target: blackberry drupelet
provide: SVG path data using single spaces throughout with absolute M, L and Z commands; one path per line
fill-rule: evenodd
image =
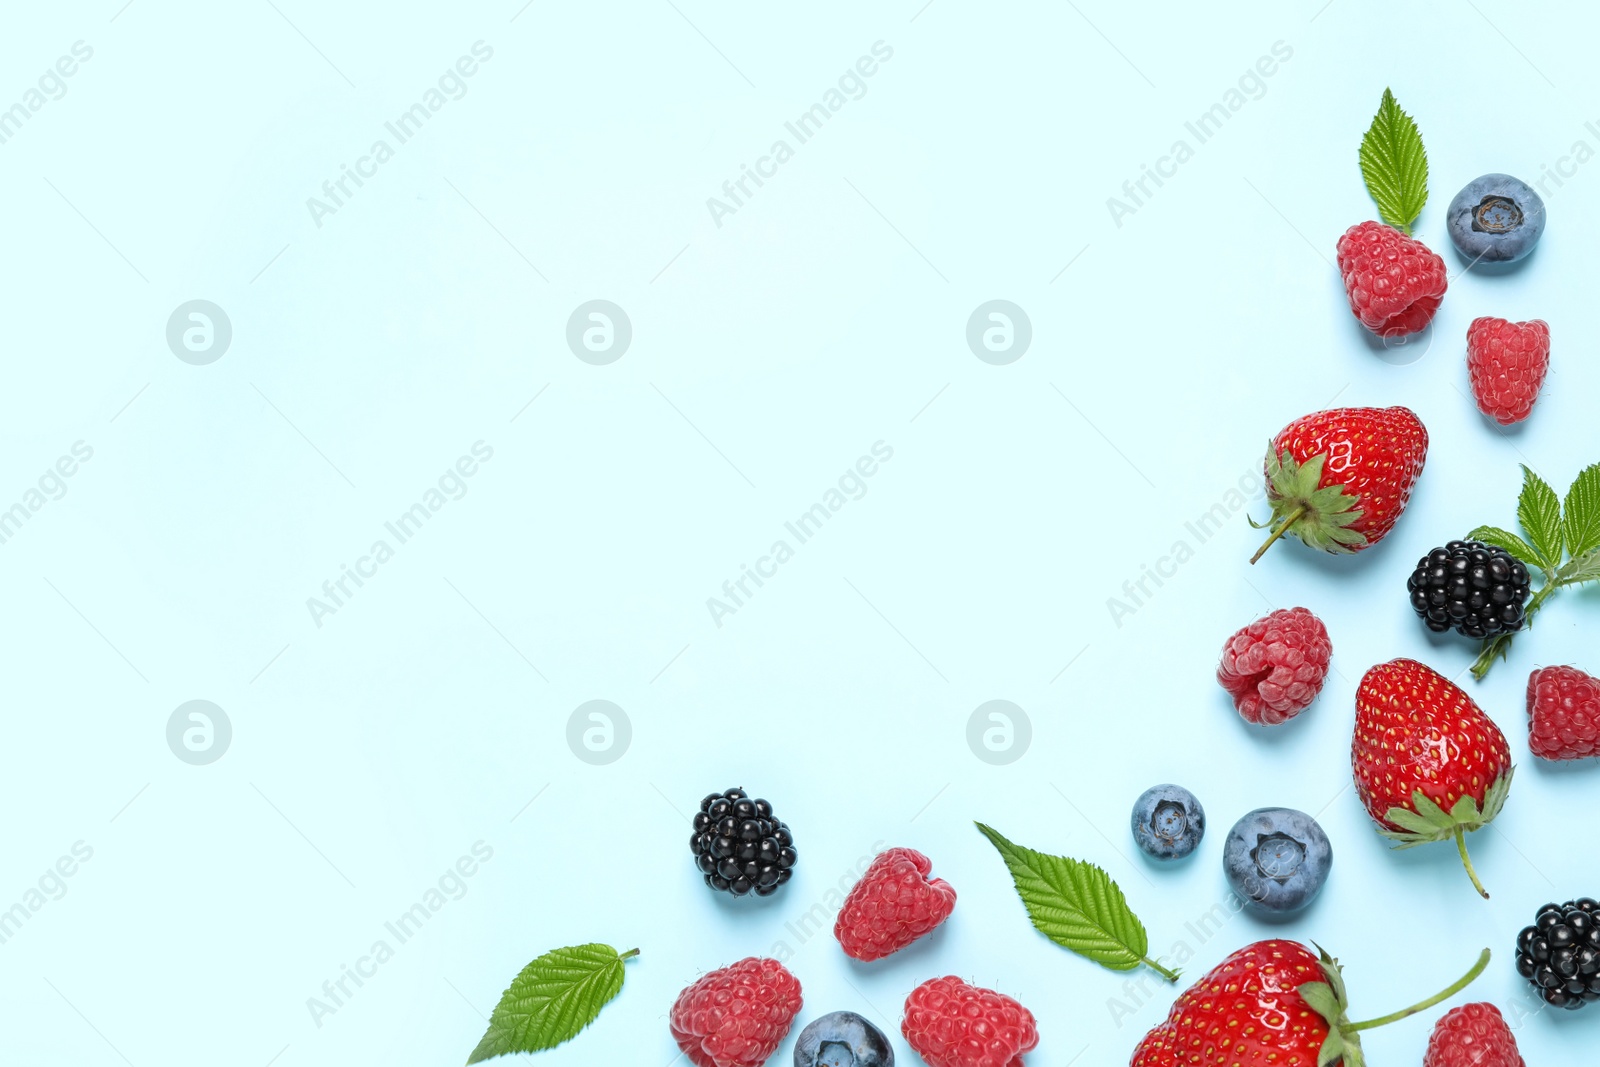
M 1419 561 L 1407 584 L 1413 608 L 1431 631 L 1440 632 L 1452 629 L 1470 638 L 1487 638 L 1520 630 L 1525 622 L 1524 606 L 1531 592 L 1527 566 L 1502 549 L 1474 541 L 1456 540 L 1432 551 Z
M 1600 1001 L 1600 905 L 1592 898 L 1583 898 L 1561 905 L 1550 903 L 1540 907 L 1534 924 L 1523 929 L 1517 939 L 1516 965 L 1519 973 L 1533 984 L 1543 999 L 1552 1006 L 1575 1010 L 1591 1002 Z
M 706 796 L 693 820 L 694 831 L 689 846 L 708 887 L 740 896 L 751 894 L 769 896 L 790 879 L 797 857 L 793 837 L 787 824 L 775 817 L 769 801 L 751 798 L 742 788 L 736 788 Z

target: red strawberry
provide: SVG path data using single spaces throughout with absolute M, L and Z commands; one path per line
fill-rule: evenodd
M 1135 1050 L 1129 1067 L 1303 1067 L 1340 1062 L 1346 1067 L 1363 1067 L 1365 1061 L 1358 1032 L 1408 1016 L 1453 996 L 1477 977 L 1488 964 L 1489 953 L 1486 949 L 1473 969 L 1448 989 L 1411 1009 L 1367 1022 L 1351 1023 L 1347 1017 L 1348 999 L 1339 963 L 1325 952 L 1317 956 L 1298 942 L 1268 939 L 1251 944 L 1231 954 L 1176 1000 L 1166 1021 L 1151 1030 Z
M 1480 1002 L 1460 1006 L 1449 1012 L 1438 1021 L 1427 1046 L 1423 1067 L 1526 1067 L 1512 1032 L 1499 1011 L 1493 1004 Z
M 1308 414 L 1284 427 L 1271 442 L 1265 462 L 1268 498 L 1273 510 L 1272 535 L 1250 561 L 1254 564 L 1272 543 L 1290 532 L 1311 547 L 1334 553 L 1354 553 L 1376 543 L 1389 533 L 1405 508 L 1425 462 L 1428 440 L 1426 428 L 1411 410 L 1399 406 L 1386 408 L 1339 408 Z
M 1550 338 L 1548 325 L 1541 320 L 1513 323 L 1501 318 L 1478 317 L 1470 324 L 1467 335 L 1467 363 L 1472 391 L 1480 411 L 1502 425 L 1510 425 L 1528 418 L 1549 368 Z
M 1434 841 L 1454 840 L 1476 889 L 1487 897 L 1467 854 L 1464 834 L 1484 827 L 1498 815 L 1506 799 L 1512 778 L 1509 745 L 1503 733 L 1461 688 L 1420 662 L 1401 658 L 1369 669 L 1358 686 L 1352 753 L 1353 776 L 1359 796 L 1381 833 L 1407 848 Z
M 1337 246 L 1337 260 L 1352 311 L 1366 328 L 1384 338 L 1414 334 L 1425 328 L 1437 310 L 1447 288 L 1448 276 L 1444 261 L 1422 243 L 1381 222 L 1367 221 L 1351 227 L 1340 239 Z
M 867 962 L 884 958 L 932 931 L 949 917 L 956 903 L 956 892 L 944 879 L 929 879 L 932 863 L 924 854 L 908 848 L 891 848 L 878 855 L 860 881 L 852 888 L 838 914 L 834 933 L 847 956 Z

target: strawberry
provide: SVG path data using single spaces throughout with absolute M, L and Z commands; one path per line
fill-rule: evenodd
M 1446 990 L 1412 1008 L 1369 1021 L 1353 1023 L 1347 1019 L 1347 994 L 1339 962 L 1320 949 L 1317 955 L 1295 941 L 1267 940 L 1250 944 L 1230 955 L 1178 998 L 1165 1021 L 1150 1031 L 1135 1051 L 1129 1067 L 1311 1067 L 1341 1062 L 1344 1067 L 1363 1067 L 1365 1061 L 1358 1033 L 1417 1013 L 1454 995 L 1473 981 L 1487 965 L 1490 953 L 1485 950 L 1472 970 Z
M 1254 564 L 1283 534 L 1292 533 L 1310 547 L 1333 553 L 1353 553 L 1375 544 L 1390 532 L 1407 504 L 1425 462 L 1428 440 L 1426 428 L 1411 410 L 1399 406 L 1386 408 L 1357 407 L 1332 409 L 1306 415 L 1283 428 L 1272 440 L 1265 461 L 1267 493 L 1273 512 L 1270 537 L 1250 560 Z
M 1401 658 L 1369 669 L 1358 686 L 1352 753 L 1353 776 L 1359 796 L 1381 833 L 1403 849 L 1435 841 L 1454 840 L 1473 884 L 1482 896 L 1488 897 L 1473 868 L 1465 845 L 1465 833 L 1484 827 L 1498 815 L 1506 800 L 1513 772 L 1507 739 L 1496 725 L 1461 688 L 1419 661 Z

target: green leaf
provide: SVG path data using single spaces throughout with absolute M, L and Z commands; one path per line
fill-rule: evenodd
M 619 994 L 625 981 L 624 961 L 637 954 L 637 950 L 624 954 L 607 945 L 593 943 L 552 950 L 532 961 L 516 976 L 492 1013 L 487 1031 L 467 1061 L 468 1065 L 501 1055 L 550 1049 L 574 1038 L 598 1016 L 603 1007 Z
M 1383 221 L 1409 235 L 1411 224 L 1420 213 L 1427 199 L 1428 164 L 1421 135 L 1413 119 L 1399 107 L 1391 91 L 1385 88 L 1379 109 L 1360 146 L 1359 159 L 1366 186 L 1377 204 Z
M 1563 508 L 1563 526 L 1567 550 L 1576 558 L 1600 546 L 1600 462 L 1583 469 L 1568 489 Z
M 1561 563 L 1564 537 L 1560 504 L 1554 490 L 1530 468 L 1523 464 L 1525 478 L 1517 508 L 1518 518 L 1530 542 L 1541 558 L 1541 568 L 1548 572 L 1555 570 Z
M 1600 547 L 1589 551 L 1569 561 L 1556 572 L 1556 580 L 1560 585 L 1577 584 L 1600 579 Z
M 1467 535 L 1468 539 L 1482 542 L 1493 547 L 1502 548 L 1524 564 L 1544 570 L 1544 566 L 1537 551 L 1518 535 L 1500 528 L 1489 526 L 1479 526 Z
M 1145 928 L 1128 906 L 1121 891 L 1104 870 L 1092 864 L 1066 857 L 1048 855 L 1014 844 L 988 826 L 978 822 L 977 826 L 1003 857 L 1034 927 L 1058 945 L 1114 970 L 1130 970 L 1145 962 L 1176 979 L 1176 975 L 1148 960 L 1148 938 Z

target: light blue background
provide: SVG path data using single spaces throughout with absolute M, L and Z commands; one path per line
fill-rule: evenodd
M 849 1007 L 895 1031 L 906 991 L 949 972 L 1018 996 L 1040 1019 L 1032 1067 L 1122 1063 L 1178 990 L 1153 988 L 1129 1018 L 1112 1017 L 1125 982 L 1035 935 L 975 817 L 1030 845 L 1101 862 L 1122 885 L 1160 951 L 1190 941 L 1189 978 L 1263 935 L 1315 938 L 1346 960 L 1358 1016 L 1380 1015 L 1448 984 L 1486 944 L 1497 958 L 1470 994 L 1512 1013 L 1529 1064 L 1573 1064 L 1594 1047 L 1600 1017 L 1541 1015 L 1512 968 L 1512 938 L 1540 902 L 1600 891 L 1587 828 L 1600 770 L 1541 766 L 1527 755 L 1522 689 L 1534 664 L 1597 661 L 1594 593 L 1563 593 L 1474 695 L 1508 732 L 1520 769 L 1505 815 L 1471 843 L 1493 901 L 1477 900 L 1448 845 L 1391 854 L 1348 787 L 1353 689 L 1368 665 L 1404 654 L 1460 676 L 1473 650 L 1427 636 L 1408 611 L 1402 584 L 1417 555 L 1481 522 L 1509 523 L 1523 461 L 1562 487 L 1600 452 L 1593 413 L 1598 163 L 1553 189 L 1544 244 L 1515 274 L 1464 277 L 1443 230 L 1443 205 L 1468 178 L 1498 169 L 1533 179 L 1593 133 L 1595 17 L 1573 4 L 1255 3 L 1228 6 L 822 4 L 781 12 L 692 1 L 360 4 L 105 2 L 12 6 L 0 42 L 0 104 L 9 105 L 79 39 L 95 54 L 0 151 L 6 358 L 0 502 L 9 507 L 78 439 L 95 455 L 0 551 L 7 736 L 0 908 L 11 904 L 80 839 L 94 855 L 0 952 L 0 1059 L 8 1063 L 305 1065 L 462 1063 L 507 980 L 542 950 L 588 939 L 641 950 L 619 1002 L 545 1064 L 672 1063 L 666 1012 L 696 974 L 786 942 L 811 1016 Z M 1409 512 L 1386 544 L 1339 561 L 1283 545 L 1255 568 L 1242 512 L 1120 627 L 1105 605 L 1255 467 L 1271 432 L 1335 402 L 1411 405 L 1431 430 L 1431 457 Z M 1386 84 L 1421 123 L 1433 192 L 1417 230 L 1456 273 L 1420 360 L 1386 359 L 1350 317 L 1332 260 L 1338 234 L 1372 214 L 1355 148 Z M 950 923 L 922 944 L 871 967 L 788 931 L 878 842 L 921 848 L 961 894 Z M 1202 944 L 1184 929 L 1225 898 L 1219 845 L 1236 816 L 1266 803 L 1318 812 L 1337 853 L 1329 887 L 1308 915 L 1280 928 L 1239 916 Z M 1211 678 L 1222 639 L 1260 612 L 1300 603 L 1328 621 L 1337 667 L 1314 709 L 1272 733 L 1244 728 Z M 691 870 L 687 817 L 704 793 L 738 784 L 771 798 L 799 837 L 798 877 L 766 903 L 712 897 Z M 1555 364 L 1531 421 L 1502 434 L 1468 400 L 1462 338 L 1476 314 L 1549 320 Z M 495 50 L 466 88 L 319 229 L 304 206 L 479 39 Z M 494 459 L 320 629 L 305 604 L 480 439 Z M 736 614 L 714 626 L 704 604 L 881 439 L 894 458 Z M 704 205 L 880 39 L 894 57 L 720 229 Z M 479 840 L 494 858 L 320 1028 L 305 1006 Z M 1137 213 L 1114 224 L 1104 205 L 1280 40 L 1294 55 Z M 1158 870 L 1133 856 L 1126 809 L 1145 786 L 1170 779 L 1202 796 L 1212 833 L 1192 862 Z M 180 763 L 164 741 L 168 715 L 189 699 L 214 700 L 232 719 L 232 747 L 209 767 Z M 1008 767 L 980 763 L 964 740 L 969 714 L 989 699 L 1015 700 L 1032 719 L 1032 747 Z M 963 340 L 971 309 L 998 297 L 1027 309 L 1033 346 L 1009 367 L 981 363 Z M 635 338 L 619 362 L 591 367 L 565 347 L 568 314 L 594 297 L 626 308 Z M 235 335 L 220 361 L 191 367 L 166 348 L 168 314 L 196 297 L 224 307 Z M 581 763 L 564 740 L 572 709 L 599 697 L 627 709 L 632 748 L 607 767 Z M 1368 1037 L 1374 1062 L 1418 1063 L 1435 1012 Z

